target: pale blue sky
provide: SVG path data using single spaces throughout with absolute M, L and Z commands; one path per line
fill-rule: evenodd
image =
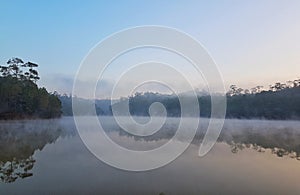
M 236 84 L 242 87 L 249 87 L 257 85 L 268 85 L 278 80 L 283 81 L 300 77 L 300 1 L 296 0 L 280 1 L 273 0 L 223 1 L 114 1 L 29 1 L 0 0 L 0 61 L 3 65 L 10 57 L 20 57 L 40 64 L 39 71 L 42 78 L 40 84 L 47 87 L 51 91 L 56 90 L 62 93 L 69 93 L 72 85 L 72 79 L 81 61 L 92 47 L 107 36 L 122 29 L 141 25 L 164 25 L 176 28 L 191 35 L 204 45 L 218 64 L 223 76 L 226 86 L 230 84 Z

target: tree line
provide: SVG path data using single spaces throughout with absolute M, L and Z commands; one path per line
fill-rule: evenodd
M 278 82 L 272 85 L 270 85 L 268 89 L 264 89 L 263 86 L 258 86 L 249 90 L 239 88 L 234 85 L 231 86 L 227 94 L 227 117 L 234 118 L 255 118 L 278 119 L 300 119 L 300 78 L 292 81 L 287 81 L 286 83 L 282 83 Z
M 231 85 L 229 90 L 226 95 L 227 103 L 226 118 L 232 118 L 249 119 L 253 118 L 260 119 L 300 119 L 300 79 L 283 83 L 277 82 L 266 89 L 261 86 L 254 87 L 250 89 L 245 89 L 239 88 L 235 85 Z M 75 96 L 76 101 L 80 101 L 82 106 L 82 111 L 81 115 L 91 115 L 84 109 L 90 105 L 94 105 L 98 115 L 104 115 L 109 116 L 113 115 L 111 107 L 118 104 L 127 104 L 129 101 L 129 110 L 131 115 L 140 116 L 149 116 L 149 109 L 152 103 L 159 102 L 163 104 L 167 112 L 167 116 L 172 117 L 181 117 L 181 112 L 180 103 L 177 96 L 150 92 L 138 92 L 131 96 L 121 98 L 117 101 L 113 102 L 109 100 L 89 100 L 77 98 Z M 200 111 L 199 116 L 204 117 L 210 117 L 211 113 L 211 96 L 203 93 L 198 99 Z M 62 103 L 62 107 L 63 115 L 72 116 L 72 95 L 60 95 L 58 96 Z M 187 94 L 182 94 L 183 98 L 187 101 L 192 97 Z M 160 112 L 155 114 L 160 115 Z
M 252 118 L 261 119 L 300 119 L 300 79 L 296 79 L 296 80 L 283 83 L 278 82 L 269 86 L 269 89 L 264 89 L 261 85 L 250 89 L 245 89 L 239 88 L 235 85 L 231 85 L 229 90 L 226 95 L 227 103 L 226 118 L 233 118 L 248 119 Z M 167 111 L 167 115 L 171 117 L 180 117 L 181 115 L 180 103 L 178 97 L 174 95 L 164 95 L 156 93 L 144 92 L 146 93 L 136 93 L 135 95 L 128 97 L 130 114 L 140 116 L 150 116 L 148 111 L 151 104 L 155 102 L 159 102 L 163 104 Z M 211 113 L 211 96 L 209 95 L 198 96 L 199 107 L 200 111 L 199 116 L 204 117 L 210 117 Z M 121 104 L 126 101 L 121 101 L 116 104 Z M 184 98 L 192 98 L 187 95 Z
M 52 118 L 61 116 L 61 103 L 56 94 L 47 92 L 46 88 L 39 88 L 36 83 L 40 78 L 36 69 L 39 65 L 31 62 L 25 62 L 19 58 L 12 58 L 7 61 L 6 65 L 0 66 L 0 119 L 11 119 L 34 118 Z

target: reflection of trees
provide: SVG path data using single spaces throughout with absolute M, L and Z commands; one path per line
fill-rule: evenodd
M 33 175 L 33 173 L 29 172 L 33 167 L 35 162 L 35 161 L 32 156 L 27 159 L 20 159 L 18 160 L 15 158 L 12 160 L 5 163 L 1 162 L 0 163 L 0 178 L 2 182 L 9 183 L 13 182 L 18 178 L 24 178 L 29 177 Z
M 14 182 L 16 179 L 29 177 L 33 175 L 32 171 L 35 161 L 33 157 L 35 150 L 41 150 L 48 144 L 55 142 L 62 133 L 60 126 L 55 122 L 57 120 L 39 120 L 37 121 L 27 121 L 5 122 L 0 122 L 0 180 L 7 183 Z
M 270 149 L 272 154 L 274 154 L 278 156 L 279 157 L 287 156 L 291 158 L 296 158 L 294 159 L 300 160 L 300 156 L 299 151 L 294 151 L 293 149 L 289 148 L 288 149 L 280 148 L 276 147 L 272 148 L 266 146 L 266 147 L 261 146 L 256 144 L 252 144 L 236 143 L 233 141 L 229 143 L 232 153 L 238 153 L 238 151 L 240 151 L 246 148 L 255 150 L 258 152 L 264 152 L 268 149 Z
M 265 148 L 262 147 L 256 144 L 248 144 L 240 143 L 236 143 L 232 141 L 229 145 L 230 145 L 231 151 L 232 153 L 236 153 L 240 150 L 242 150 L 246 148 L 251 149 L 253 149 L 259 152 L 265 152 Z
M 265 152 L 267 149 L 279 157 L 288 156 L 300 160 L 300 122 L 292 121 L 279 121 L 247 120 L 226 120 L 222 131 L 217 141 L 226 143 L 231 146 L 231 151 L 235 153 L 246 148 L 255 150 L 258 152 Z M 103 126 L 107 133 L 111 131 L 118 131 L 120 136 L 125 136 L 134 138 L 137 141 L 145 141 L 170 140 L 175 134 L 180 120 L 173 118 L 169 118 L 161 130 L 150 136 L 142 137 L 133 135 L 124 131 L 113 121 L 103 121 Z M 208 120 L 202 119 L 203 120 L 195 136 L 193 143 L 198 145 L 204 137 L 208 124 Z M 185 141 L 184 138 L 179 140 L 180 141 Z M 105 123 L 111 124 L 109 126 Z
M 261 132 L 259 129 L 249 130 L 251 129 L 243 129 L 239 132 L 237 131 L 228 133 L 224 133 L 220 136 L 219 141 L 225 142 L 230 145 L 232 153 L 235 153 L 246 148 L 250 148 L 259 152 L 265 152 L 268 148 L 271 152 L 279 157 L 288 156 L 300 160 L 300 132 L 297 131 L 297 129 L 289 128 L 273 128 L 266 131 L 262 126 Z

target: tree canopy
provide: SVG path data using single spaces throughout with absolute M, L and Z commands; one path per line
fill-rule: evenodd
M 226 95 L 227 101 L 227 105 L 226 118 L 243 118 L 247 119 L 251 118 L 268 119 L 300 119 L 300 79 L 296 79 L 296 80 L 283 83 L 278 82 L 273 85 L 270 85 L 269 89 L 264 89 L 263 86 L 259 86 L 249 89 L 244 89 L 240 88 L 235 85 L 231 85 L 230 89 Z M 129 110 L 132 115 L 145 116 L 149 116 L 149 108 L 152 103 L 159 102 L 163 104 L 167 111 L 167 115 L 173 117 L 177 117 L 181 116 L 180 104 L 177 96 L 145 92 L 147 93 L 136 93 L 135 95 L 128 97 L 129 103 Z M 211 113 L 211 97 L 208 95 L 204 95 L 198 97 L 200 111 L 199 115 L 203 117 L 210 117 Z M 123 104 L 122 99 L 116 104 Z M 185 98 L 191 98 L 187 94 Z
M 57 97 L 55 93 L 48 93 L 45 88 L 39 88 L 36 83 L 40 78 L 36 69 L 39 65 L 31 62 L 23 62 L 23 60 L 18 58 L 12 58 L 7 61 L 6 65 L 0 66 L 0 119 L 32 118 L 52 118 L 61 116 L 61 102 Z

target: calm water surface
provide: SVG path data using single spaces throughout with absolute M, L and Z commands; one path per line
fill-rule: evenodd
M 0 194 L 158 194 L 162 192 L 166 194 L 280 194 L 300 194 L 300 122 L 294 121 L 227 120 L 217 143 L 211 151 L 204 157 L 197 156 L 204 130 L 207 124 L 207 120 L 203 119 L 193 143 L 179 158 L 166 166 L 155 170 L 143 172 L 129 172 L 116 169 L 100 161 L 87 150 L 77 133 L 72 117 L 68 117 L 56 120 L 16 121 L 0 121 Z M 110 117 L 103 117 L 99 119 L 103 122 L 108 135 L 117 143 L 130 149 L 143 150 L 152 149 L 163 144 L 174 135 L 178 122 L 177 118 L 170 118 L 162 129 L 154 135 L 144 138 L 131 136 L 120 129 Z M 86 117 L 87 127 L 92 129 L 95 127 L 88 127 L 89 117 Z

